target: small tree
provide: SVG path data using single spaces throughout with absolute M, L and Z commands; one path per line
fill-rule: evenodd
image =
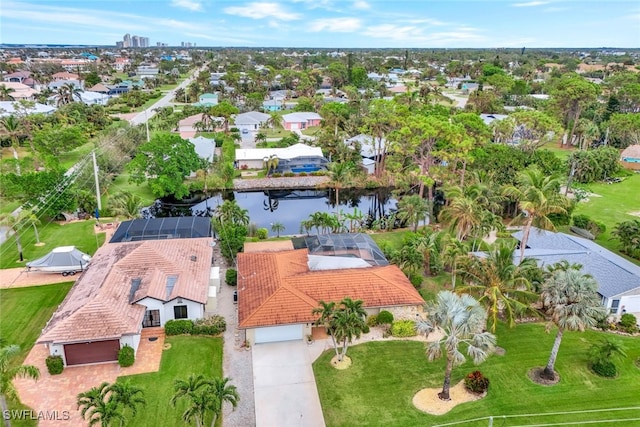
M 327 333 L 331 336 L 336 356 L 338 361 L 342 361 L 346 355 L 349 346 L 354 339 L 360 337 L 366 327 L 366 312 L 362 306 L 363 302 L 360 299 L 355 301 L 348 297 L 345 297 L 337 308 L 334 302 L 327 303 L 320 300 L 320 306 L 312 310 L 312 314 L 318 314 L 321 316 L 316 320 L 315 324 L 325 326 Z
M 426 350 L 429 362 L 439 358 L 444 354 L 447 360 L 442 391 L 438 395 L 441 400 L 450 400 L 450 387 L 451 375 L 453 368 L 465 362 L 465 356 L 459 349 L 460 344 L 465 343 L 467 347 L 467 353 L 476 364 L 483 362 L 493 350 L 496 342 L 495 336 L 488 332 L 483 332 L 486 325 L 487 317 L 486 310 L 472 297 L 466 294 L 460 296 L 448 291 L 442 291 L 438 293 L 436 302 L 426 306 L 427 318 L 418 322 L 417 329 L 427 335 L 437 329 L 443 331 L 443 336 L 439 340 L 429 343 Z
M 280 237 L 280 233 L 284 231 L 285 230 L 285 226 L 280 222 L 276 222 L 271 224 L 271 231 L 276 233 L 278 238 Z
M 616 375 L 617 369 L 612 360 L 615 356 L 626 358 L 626 348 L 620 341 L 610 338 L 604 338 L 598 343 L 594 343 L 589 350 L 589 356 L 592 363 L 592 369 L 600 375 L 610 377 Z
M 13 399 L 17 398 L 16 390 L 13 384 L 13 380 L 18 377 L 25 378 L 30 378 L 38 381 L 40 374 L 39 369 L 32 365 L 27 365 L 11 366 L 10 361 L 17 356 L 20 350 L 19 346 L 15 345 L 10 345 L 0 348 L 0 405 L 3 413 L 8 410 L 6 398 Z

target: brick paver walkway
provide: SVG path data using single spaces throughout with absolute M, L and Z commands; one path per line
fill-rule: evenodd
M 45 363 L 45 359 L 49 354 L 48 348 L 41 344 L 36 344 L 23 363 L 37 366 L 40 370 L 41 378 L 37 381 L 17 378 L 14 382 L 22 403 L 30 407 L 38 413 L 42 411 L 52 412 L 57 410 L 58 420 L 40 420 L 38 427 L 76 427 L 86 426 L 87 422 L 82 420 L 76 405 L 76 396 L 104 382 L 114 383 L 119 376 L 131 375 L 159 371 L 165 337 L 163 328 L 149 328 L 143 330 L 134 366 L 122 368 L 115 362 L 70 367 L 66 367 L 62 374 L 53 376 L 48 373 Z M 63 421 L 63 411 L 68 411 L 69 419 Z M 158 337 L 157 341 L 149 341 L 149 337 Z

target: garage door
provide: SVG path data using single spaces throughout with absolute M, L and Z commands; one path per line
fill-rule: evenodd
M 620 304 L 625 306 L 626 313 L 627 312 L 636 313 L 640 313 L 640 296 L 630 296 L 628 297 L 623 297 Z
M 67 365 L 73 365 L 93 363 L 110 361 L 114 361 L 118 359 L 118 353 L 120 349 L 120 345 L 119 340 L 109 340 L 105 341 L 102 341 L 64 345 L 65 354 Z
M 284 341 L 299 340 L 303 339 L 303 325 L 292 325 L 273 327 L 259 328 L 255 330 L 255 343 L 263 343 Z

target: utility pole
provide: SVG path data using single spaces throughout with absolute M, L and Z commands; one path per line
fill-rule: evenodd
M 96 157 L 95 150 L 92 151 L 92 155 L 94 174 L 96 191 L 97 205 L 99 212 L 102 208 L 101 201 L 100 187 L 99 186 L 98 167 Z

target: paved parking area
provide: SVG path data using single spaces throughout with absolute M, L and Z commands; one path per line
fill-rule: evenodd
M 252 346 L 256 423 L 256 427 L 298 427 L 324 427 L 325 425 L 312 367 L 312 359 L 307 344 L 301 340 L 275 343 L 259 344 Z

